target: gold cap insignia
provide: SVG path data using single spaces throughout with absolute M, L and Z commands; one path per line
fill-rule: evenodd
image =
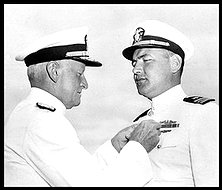
M 134 39 L 133 44 L 135 44 L 137 42 L 141 41 L 141 40 L 144 35 L 145 31 L 142 27 L 138 27 L 136 30 L 134 35 L 133 36 L 133 41 Z

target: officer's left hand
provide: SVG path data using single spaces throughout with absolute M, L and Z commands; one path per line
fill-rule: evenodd
M 118 152 L 119 154 L 122 149 L 127 143 L 129 141 L 130 135 L 137 125 L 138 124 L 134 124 L 130 126 L 123 129 L 116 134 L 111 140 L 111 142 L 114 147 Z

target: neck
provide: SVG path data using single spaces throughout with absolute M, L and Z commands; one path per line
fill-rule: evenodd
M 167 91 L 176 86 L 180 84 L 180 80 L 173 80 L 172 83 L 167 83 L 170 84 L 163 87 L 165 88 L 161 89 L 159 89 L 161 90 L 152 96 L 150 94 L 149 96 L 143 95 L 146 97 L 147 97 L 151 102 L 153 98 L 157 97 Z
M 57 97 L 55 92 L 55 88 L 51 85 L 48 85 L 47 83 L 47 85 L 44 83 L 45 84 L 41 83 L 36 83 L 32 82 L 31 85 L 31 87 L 35 87 L 43 90 L 47 92 L 56 97 Z

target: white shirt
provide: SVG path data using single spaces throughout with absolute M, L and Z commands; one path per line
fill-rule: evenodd
M 179 124 L 179 128 L 174 128 L 171 132 L 161 133 L 160 140 L 156 148 L 155 148 L 148 154 L 152 165 L 154 176 L 153 178 L 146 186 L 205 186 L 219 186 L 219 127 L 219 110 L 217 104 L 210 102 L 203 105 L 199 104 L 190 103 L 183 101 L 186 96 L 180 85 L 174 87 L 155 98 L 151 101 L 151 105 L 153 112 L 153 116 L 150 111 L 145 117 L 140 118 L 137 122 L 139 122 L 145 119 L 153 119 L 159 122 L 167 120 L 172 120 Z
M 31 93 L 25 100 L 18 104 L 12 113 L 5 128 L 5 134 L 4 138 L 5 142 L 4 163 L 4 185 L 7 186 L 142 186 L 152 179 L 152 171 L 147 152 L 140 144 L 134 141 L 130 141 L 122 150 L 120 154 L 115 150 L 110 141 L 105 142 L 97 151 L 94 155 L 89 154 L 80 143 L 79 139 L 74 128 L 64 115 L 65 111 L 65 106 L 58 99 L 47 92 L 37 88 L 31 88 Z M 54 112 L 47 109 L 42 109 L 36 105 L 37 102 L 56 109 Z

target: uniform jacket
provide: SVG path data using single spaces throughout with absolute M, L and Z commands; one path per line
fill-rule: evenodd
M 5 127 L 4 146 L 4 185 L 7 186 L 142 186 L 151 179 L 152 175 L 151 167 L 147 153 L 143 147 L 139 143 L 130 141 L 119 153 L 115 150 L 110 141 L 105 142 L 93 155 L 89 154 L 80 143 L 75 129 L 68 120 L 64 116 L 65 110 L 65 106 L 56 98 L 47 92 L 37 88 L 31 88 L 31 92 L 29 96 L 17 106 L 12 113 Z
M 145 186 L 215 186 L 219 186 L 219 142 L 218 138 L 219 126 L 219 112 L 217 104 L 210 102 L 205 104 L 193 103 L 182 101 L 186 96 L 180 85 L 174 87 L 155 98 L 151 102 L 151 108 L 145 116 L 138 119 L 137 123 L 145 119 L 153 119 L 158 122 L 165 123 L 170 122 L 175 124 L 170 126 L 177 126 L 169 132 L 161 133 L 160 141 L 156 147 L 149 154 L 150 159 L 154 175 L 153 179 Z

